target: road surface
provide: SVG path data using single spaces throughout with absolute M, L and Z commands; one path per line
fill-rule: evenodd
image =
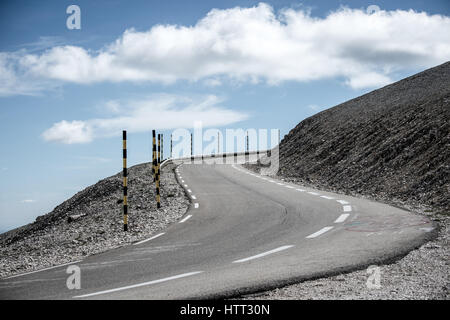
M 216 165 L 184 164 L 177 167 L 177 178 L 192 201 L 190 209 L 178 222 L 161 232 L 144 241 L 89 257 L 75 264 L 81 268 L 81 289 L 69 290 L 66 285 L 67 265 L 46 270 L 0 280 L 0 299 L 165 299 L 220 298 L 239 295 L 272 288 L 302 280 L 333 274 L 384 262 L 403 254 L 423 243 L 430 235 L 434 225 L 425 218 L 388 205 L 367 200 L 301 187 L 250 172 L 237 165 Z

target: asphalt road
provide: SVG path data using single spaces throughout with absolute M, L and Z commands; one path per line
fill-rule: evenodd
M 51 269 L 0 280 L 0 299 L 158 299 L 219 298 L 240 295 L 308 279 L 342 272 L 388 261 L 422 244 L 431 233 L 433 224 L 425 218 L 388 205 L 357 198 L 300 187 L 249 172 L 239 166 L 229 165 L 195 165 L 183 164 L 177 168 L 179 180 L 192 200 L 191 207 L 183 218 L 152 239 L 89 257 L 75 264 L 81 269 L 81 289 L 67 289 L 67 265 Z

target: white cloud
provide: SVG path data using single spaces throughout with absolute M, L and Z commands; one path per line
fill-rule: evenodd
M 43 133 L 43 138 L 48 141 L 55 141 L 67 144 L 80 143 L 84 143 L 92 141 L 93 138 L 92 133 L 92 128 L 85 122 L 76 120 L 69 122 L 65 120 L 61 120 L 63 121 L 56 123 L 50 128 Z
M 78 46 L 56 46 L 40 54 L 23 54 L 15 59 L 15 70 L 18 74 L 40 78 L 86 84 L 98 82 L 144 81 L 170 83 L 180 80 L 195 81 L 203 80 L 205 85 L 219 85 L 225 80 L 275 84 L 285 81 L 308 81 L 327 78 L 342 77 L 347 85 L 356 88 L 379 86 L 390 82 L 394 72 L 410 68 L 427 68 L 450 60 L 450 17 L 405 10 L 367 12 L 363 9 L 340 8 L 323 18 L 314 17 L 305 9 L 285 9 L 276 13 L 269 5 L 262 3 L 257 6 L 249 8 L 238 7 L 224 10 L 213 9 L 193 26 L 157 25 L 144 32 L 129 29 L 119 38 L 99 51 L 93 52 Z M 12 89 L 6 82 L 0 79 L 1 93 Z
M 368 73 L 364 73 L 355 75 L 349 79 L 346 83 L 346 84 L 355 89 L 358 89 L 370 87 L 380 87 L 387 84 L 391 82 L 391 79 L 387 76 L 374 72 L 366 72 Z
M 204 127 L 218 127 L 238 122 L 247 119 L 247 114 L 222 107 L 218 105 L 223 101 L 216 96 L 212 95 L 191 98 L 165 94 L 161 94 L 137 101 L 110 101 L 105 103 L 105 110 L 109 110 L 108 117 L 91 119 L 83 121 L 75 120 L 69 122 L 65 120 L 56 123 L 42 134 L 43 138 L 47 141 L 54 141 L 68 144 L 89 142 L 98 137 L 108 137 L 118 135 L 125 129 L 130 132 L 144 132 L 152 129 L 191 128 L 196 121 L 201 121 Z

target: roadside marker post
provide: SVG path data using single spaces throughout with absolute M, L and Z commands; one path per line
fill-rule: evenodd
M 156 194 L 157 208 L 159 208 L 161 207 L 160 200 L 160 134 L 158 134 L 158 151 L 156 163 Z
M 159 166 L 161 162 L 161 136 L 162 135 L 158 134 L 158 144 L 157 149 L 158 151 L 157 155 L 158 167 L 158 173 L 159 171 Z
M 173 158 L 172 145 L 172 135 L 171 133 L 170 140 L 170 158 Z
M 124 227 L 124 231 L 128 231 L 128 215 L 127 196 L 127 153 L 126 138 L 127 140 L 126 134 L 126 130 L 123 130 L 123 211 Z
M 164 162 L 164 154 L 163 139 L 163 134 L 161 134 L 161 158 Z
M 191 132 L 191 164 L 192 164 L 194 160 L 193 149 L 193 136 Z
M 246 135 L 245 148 L 245 163 L 248 163 L 249 161 L 249 138 L 248 131 L 246 131 Z
M 153 155 L 152 164 L 152 170 L 153 182 L 156 182 L 156 131 L 154 130 L 152 130 L 152 139 L 153 137 L 152 144 L 152 151 Z

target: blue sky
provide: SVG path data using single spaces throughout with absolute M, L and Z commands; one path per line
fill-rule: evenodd
M 220 129 L 233 128 L 280 129 L 282 136 L 302 120 L 322 110 L 448 60 L 450 56 L 450 6 L 447 1 L 268 1 L 261 4 L 257 1 L 10 1 L 0 3 L 0 114 L 2 141 L 0 205 L 0 232 L 31 222 L 77 192 L 103 178 L 121 171 L 121 129 L 128 129 L 129 165 L 150 160 L 150 130 L 155 127 L 165 134 L 165 154 L 169 152 L 168 137 L 174 128 L 193 126 L 193 119 L 202 120 L 206 126 Z M 68 30 L 66 8 L 73 3 L 81 8 L 81 30 Z M 366 11 L 371 4 L 379 7 L 378 12 Z

